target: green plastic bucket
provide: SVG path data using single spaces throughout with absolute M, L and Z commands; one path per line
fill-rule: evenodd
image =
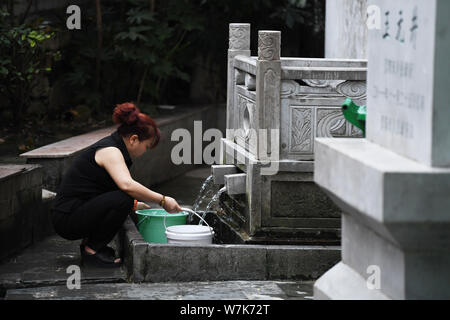
M 186 224 L 186 220 L 188 213 L 184 211 L 172 214 L 167 212 L 163 209 L 146 209 L 144 210 L 137 210 L 136 212 L 138 219 L 137 227 L 140 233 L 147 242 L 156 243 L 169 243 L 165 234 L 166 227 L 177 225 L 182 225 Z

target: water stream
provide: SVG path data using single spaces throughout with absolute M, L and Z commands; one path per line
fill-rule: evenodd
M 203 183 L 197 196 L 196 200 L 195 200 L 193 205 L 192 210 L 196 212 L 200 211 L 201 207 L 202 204 L 209 199 L 214 198 L 214 194 L 217 192 L 218 186 L 214 185 L 213 177 L 211 174 Z M 193 219 L 193 214 L 189 213 L 188 219 L 188 223 L 192 223 Z M 204 213 L 203 216 L 204 218 Z
M 219 186 L 214 184 L 213 177 L 211 174 L 203 183 L 201 187 L 198 195 L 193 205 L 192 210 L 196 212 L 203 211 L 202 218 L 205 218 L 205 215 L 210 211 L 216 209 L 218 202 L 222 193 L 226 191 L 226 188 L 224 187 L 219 190 Z M 188 217 L 188 223 L 192 223 L 193 215 L 190 213 Z M 209 200 L 204 210 L 200 210 L 202 204 Z M 200 220 L 200 226 L 204 222 Z
M 208 196 L 213 192 L 214 183 L 213 182 L 213 177 L 211 174 L 205 181 L 202 185 L 202 186 L 196 199 L 194 202 L 192 210 L 197 211 L 202 203 L 203 203 L 204 199 Z
M 215 205 L 217 205 L 219 199 L 221 194 L 226 191 L 226 187 L 222 187 L 218 192 L 216 192 L 208 204 L 203 214 L 202 213 L 202 218 L 205 218 L 206 213 L 210 211 L 213 207 Z M 203 221 L 200 221 L 200 225 L 202 225 Z

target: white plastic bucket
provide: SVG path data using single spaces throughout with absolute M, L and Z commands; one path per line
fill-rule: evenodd
M 211 227 L 206 226 L 194 225 L 179 225 L 173 226 L 167 228 L 165 233 L 169 244 L 171 243 L 176 244 L 212 244 L 214 232 Z
M 203 218 L 194 211 L 187 208 L 182 208 L 183 211 L 188 211 L 193 213 L 199 217 L 207 226 L 197 225 L 178 225 L 167 227 L 165 233 L 168 243 L 177 244 L 212 244 L 212 241 L 214 233 L 213 228 L 211 228 Z M 165 224 L 165 218 L 164 220 L 164 226 Z

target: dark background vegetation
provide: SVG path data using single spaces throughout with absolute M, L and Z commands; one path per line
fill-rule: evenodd
M 0 148 L 22 152 L 67 136 L 111 124 L 112 109 L 118 103 L 132 101 L 153 117 L 158 115 L 156 104 L 213 104 L 226 102 L 226 65 L 228 42 L 228 24 L 235 22 L 251 23 L 252 55 L 257 55 L 257 30 L 280 30 L 282 34 L 282 56 L 309 57 L 324 57 L 324 39 L 325 0 L 98 0 L 72 1 L 81 7 L 81 30 L 68 30 L 66 26 L 66 6 L 33 12 L 36 0 L 1 0 L 0 23 L 0 102 Z

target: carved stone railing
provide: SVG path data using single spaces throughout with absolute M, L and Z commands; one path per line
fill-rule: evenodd
M 244 148 L 259 160 L 274 159 L 270 156 L 276 153 L 280 160 L 314 160 L 314 138 L 319 137 L 361 137 L 361 131 L 344 120 L 341 110 L 341 105 L 347 97 L 351 97 L 357 104 L 366 104 L 366 82 L 367 62 L 363 60 L 350 60 L 295 58 L 283 58 L 280 51 L 281 35 L 280 31 L 258 31 L 258 57 L 250 56 L 250 24 L 230 24 L 230 43 L 228 59 L 227 130 L 227 138 Z M 271 131 L 279 134 L 271 135 Z
M 228 56 L 227 112 L 227 136 L 221 140 L 221 172 L 234 171 L 222 177 L 227 191 L 224 197 L 233 203 L 245 199 L 245 206 L 234 221 L 251 237 L 273 240 L 271 236 L 282 231 L 281 238 L 296 239 L 299 243 L 330 244 L 339 244 L 340 228 L 340 210 L 333 203 L 314 183 L 314 154 L 316 137 L 359 137 L 362 133 L 345 120 L 340 107 L 348 96 L 358 104 L 365 104 L 367 62 L 363 60 L 342 60 L 281 57 L 281 33 L 277 31 L 258 31 L 258 56 L 250 56 L 250 24 L 231 24 Z M 229 219 L 234 217 L 234 210 L 224 210 Z M 236 189 L 242 197 L 237 200 Z M 237 180 L 240 188 L 234 187 Z

